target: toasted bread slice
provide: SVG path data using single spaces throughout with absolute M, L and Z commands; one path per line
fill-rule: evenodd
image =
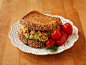
M 29 45 L 29 46 L 37 48 L 41 48 L 45 46 L 45 43 L 41 43 L 33 40 L 27 39 L 24 37 L 18 32 L 18 36 L 21 41 L 25 44 Z
M 61 21 L 60 18 L 53 17 L 42 14 L 37 11 L 33 11 L 29 13 L 20 19 L 20 23 L 23 25 L 24 25 L 29 28 L 31 29 L 43 31 L 46 31 L 54 29 L 57 25 L 59 25 Z

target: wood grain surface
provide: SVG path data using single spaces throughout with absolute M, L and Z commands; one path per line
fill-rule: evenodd
M 86 41 L 85 43 L 86 39 L 86 0 L 0 0 L 0 65 L 86 65 Z M 61 53 L 53 55 L 49 55 L 41 56 L 36 55 L 27 53 L 25 53 L 19 50 L 19 49 L 12 45 L 11 40 L 10 40 L 8 35 L 11 29 L 11 26 L 15 23 L 23 16 L 29 12 L 33 10 L 37 10 L 40 11 L 40 12 L 45 14 L 46 12 L 46 14 L 59 15 L 66 18 L 70 20 L 74 23 L 74 25 L 78 27 L 79 33 L 79 38 L 78 40 L 73 47 Z

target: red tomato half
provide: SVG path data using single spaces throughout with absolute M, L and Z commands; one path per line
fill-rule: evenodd
M 73 29 L 71 24 L 69 23 L 67 23 L 63 25 L 63 29 L 68 35 L 72 35 Z
M 62 22 L 58 25 L 61 26 L 62 26 Z
M 54 47 L 55 43 L 55 41 L 51 38 L 47 40 L 46 45 L 48 47 Z
M 61 37 L 61 33 L 57 30 L 55 30 L 51 33 L 51 37 L 55 40 L 59 39 Z
M 62 21 L 59 25 L 61 28 L 62 29 L 63 28 Z
M 59 38 L 56 42 L 57 45 L 61 45 L 65 43 L 66 39 L 66 38 L 63 34 L 60 38 L 60 40 Z
M 68 35 L 62 30 L 60 30 L 61 34 L 65 36 L 67 39 L 68 37 Z

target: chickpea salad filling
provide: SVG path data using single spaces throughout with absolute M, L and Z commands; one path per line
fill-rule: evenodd
M 24 26 L 24 25 L 21 24 L 19 29 L 19 33 L 24 37 L 28 39 L 30 39 L 38 42 L 45 43 L 46 43 L 46 42 L 49 38 L 50 36 L 51 38 L 51 33 L 55 30 L 60 30 L 60 27 L 58 25 L 55 29 L 48 31 L 41 31 L 30 29 L 29 28 Z

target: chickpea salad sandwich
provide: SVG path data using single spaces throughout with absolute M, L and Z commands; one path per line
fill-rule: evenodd
M 66 28 L 67 26 L 65 23 L 63 26 L 61 21 L 60 18 L 48 16 L 41 13 L 37 11 L 32 11 L 30 12 L 26 15 L 22 17 L 19 21 L 21 25 L 20 26 L 18 33 L 18 36 L 21 41 L 25 44 L 35 48 L 44 48 L 49 49 L 53 51 L 56 51 L 58 46 L 63 44 L 66 40 L 69 34 L 70 36 L 72 34 L 72 30 L 73 30 L 71 24 L 67 23 L 67 24 L 71 26 L 69 27 L 68 28 L 72 29 L 70 30 L 68 31 L 70 32 L 66 31 L 65 25 L 66 25 Z

